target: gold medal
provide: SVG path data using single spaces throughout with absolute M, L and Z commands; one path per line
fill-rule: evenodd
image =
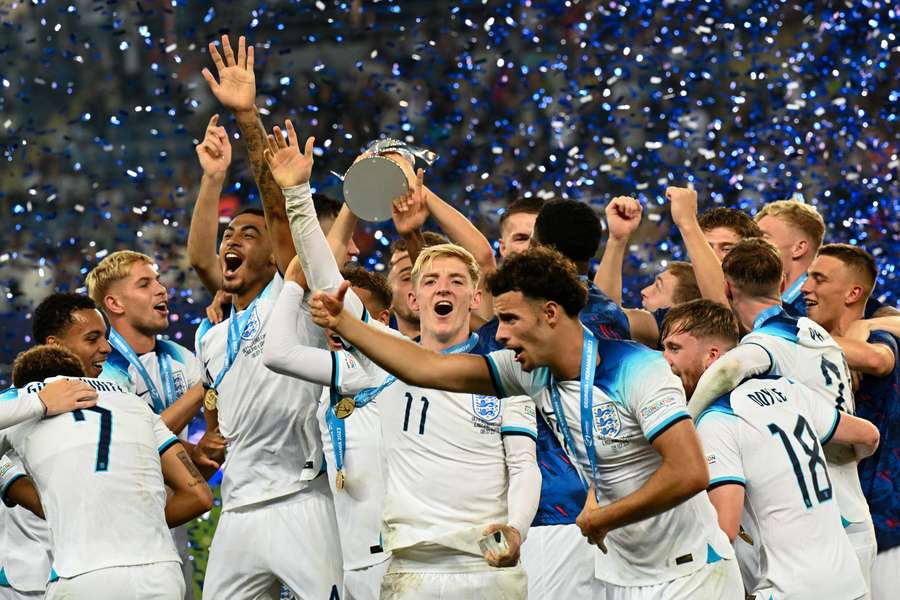
M 345 476 L 343 470 L 338 470 L 336 474 L 335 481 L 335 489 L 338 491 L 343 491 L 345 484 Z
M 208 388 L 205 394 L 203 402 L 205 409 L 209 411 L 216 410 L 218 397 L 216 390 L 213 388 Z
M 347 397 L 340 400 L 334 407 L 334 414 L 339 419 L 345 419 L 351 415 L 356 408 L 354 398 Z

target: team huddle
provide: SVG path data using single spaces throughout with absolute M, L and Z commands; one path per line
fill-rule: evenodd
M 900 416 L 898 411 L 900 312 L 877 302 L 874 258 L 858 246 L 822 243 L 826 225 L 813 206 L 792 200 L 767 203 L 752 217 L 736 209 L 716 207 L 699 215 L 695 191 L 671 186 L 665 196 L 691 262 L 670 262 L 642 292 L 643 308 L 622 307 L 622 269 L 642 217 L 642 205 L 632 197 L 614 197 L 605 206 L 606 236 L 596 212 L 579 201 L 524 198 L 510 204 L 500 219 L 499 262 L 483 233 L 424 183 L 424 173 L 398 152 L 383 154 L 404 169 L 410 192 L 394 201 L 388 277 L 358 266 L 353 238 L 358 220 L 346 205 L 311 191 L 314 139 L 301 143 L 291 121 L 267 134 L 257 112 L 252 46 L 209 45 L 218 73 L 202 72 L 216 98 L 234 114 L 264 206 L 232 216 L 218 245 L 218 202 L 231 163 L 231 136 L 214 114 L 196 151 L 203 174 L 186 245 L 192 267 L 214 299 L 195 335 L 194 351 L 161 337 L 169 324 L 168 296 L 151 257 L 124 249 L 105 256 L 86 276 L 87 296 L 57 292 L 33 311 L 34 344 L 15 359 L 12 387 L 0 396 L 0 492 L 6 505 L 1 512 L 0 598 L 177 599 L 194 597 L 185 524 L 210 510 L 214 498 L 206 481 L 222 468 L 222 506 L 201 586 L 206 599 L 395 600 L 429 599 L 760 600 L 894 598 L 900 559 Z M 207 430 L 195 445 L 187 440 L 187 425 L 202 412 Z M 591 280 L 591 262 L 606 237 L 601 260 Z M 441 232 L 422 231 L 429 217 Z

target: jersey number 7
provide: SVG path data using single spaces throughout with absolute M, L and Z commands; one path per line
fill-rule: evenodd
M 98 441 L 97 455 L 95 467 L 95 471 L 100 472 L 104 472 L 108 470 L 109 462 L 109 452 L 111 441 L 112 418 L 111 411 L 105 408 L 95 406 L 87 408 L 75 410 L 71 413 L 76 423 L 82 423 L 86 422 L 84 411 L 90 411 L 98 413 L 100 423 Z

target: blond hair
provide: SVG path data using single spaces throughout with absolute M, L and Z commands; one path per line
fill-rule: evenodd
M 781 200 L 765 204 L 755 217 L 757 223 L 766 216 L 782 219 L 795 228 L 803 232 L 812 244 L 812 250 L 814 254 L 822 244 L 825 231 L 825 222 L 814 206 L 794 200 Z
M 419 254 L 415 263 L 411 271 L 411 277 L 414 287 L 417 283 L 422 273 L 435 259 L 447 257 L 456 258 L 464 263 L 474 286 L 478 285 L 480 278 L 480 268 L 476 260 L 472 254 L 462 247 L 451 243 L 445 243 L 424 248 Z
M 99 307 L 104 307 L 104 298 L 112 285 L 128 276 L 132 265 L 139 262 L 154 265 L 154 261 L 148 256 L 142 253 L 126 250 L 115 252 L 107 256 L 88 273 L 86 280 L 89 295 Z

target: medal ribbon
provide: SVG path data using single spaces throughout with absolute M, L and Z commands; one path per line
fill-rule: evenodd
M 170 355 L 161 352 L 157 347 L 156 354 L 160 377 L 163 389 L 161 393 L 140 359 L 128 343 L 114 328 L 110 328 L 109 341 L 110 345 L 122 355 L 141 377 L 151 397 L 154 412 L 158 414 L 177 400 Z
M 594 436 L 593 431 L 593 385 L 597 364 L 597 343 L 596 338 L 588 329 L 583 327 L 583 345 L 580 372 L 580 410 L 582 433 L 587 455 L 591 468 L 591 480 L 593 484 L 595 497 L 599 501 L 599 494 Z M 552 405 L 568 451 L 576 455 L 574 443 L 562 403 L 559 389 L 556 380 L 551 376 L 550 391 Z M 588 488 L 587 482 L 582 474 L 582 483 Z
M 228 332 L 226 347 L 226 357 L 222 368 L 216 377 L 211 387 L 216 391 L 224 377 L 232 366 L 238 354 L 243 336 L 249 324 L 257 301 L 261 297 L 268 291 L 272 284 L 271 281 L 266 287 L 251 303 L 243 312 L 242 317 L 238 317 L 233 303 L 229 317 Z
M 338 391 L 334 387 L 330 387 L 330 404 L 325 413 L 325 419 L 333 445 L 335 457 L 335 466 L 338 471 L 343 471 L 344 458 L 346 447 L 346 427 L 343 419 L 338 419 L 333 409 L 340 399 Z M 398 378 L 389 374 L 382 384 L 374 388 L 367 388 L 357 393 L 354 397 L 354 403 L 357 408 L 364 406 L 373 400 L 380 393 L 395 382 Z M 441 354 L 449 354 L 467 352 L 474 348 L 479 339 L 477 334 L 471 333 L 466 341 L 441 351 Z

